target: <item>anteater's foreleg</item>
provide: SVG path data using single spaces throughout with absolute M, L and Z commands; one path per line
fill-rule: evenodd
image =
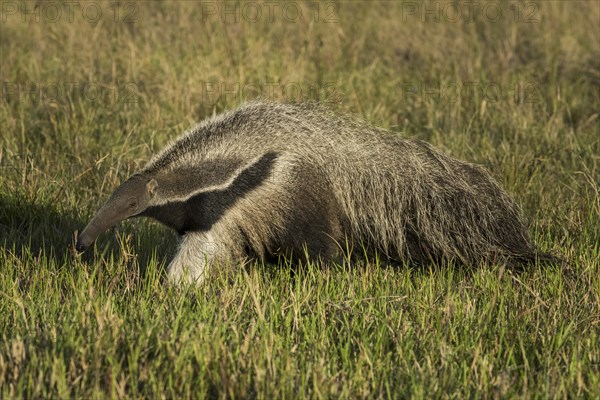
M 177 284 L 192 283 L 202 285 L 208 274 L 212 266 L 216 264 L 223 265 L 234 262 L 239 262 L 243 251 L 243 247 L 241 247 L 239 242 L 228 240 L 228 237 L 217 229 L 203 232 L 188 232 L 182 236 L 179 245 L 178 251 L 168 266 L 168 277 L 170 281 Z

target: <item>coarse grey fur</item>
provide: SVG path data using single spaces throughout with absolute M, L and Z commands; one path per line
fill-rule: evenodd
M 284 104 L 254 102 L 204 121 L 161 151 L 143 169 L 121 185 L 80 235 L 76 248 L 83 250 L 103 231 L 117 222 L 131 216 L 149 216 L 176 230 L 181 236 L 179 250 L 167 269 L 173 281 L 203 281 L 209 266 L 216 263 L 236 263 L 250 255 L 261 258 L 283 254 L 328 260 L 348 253 L 353 247 L 355 252 L 379 253 L 395 260 L 422 263 L 451 260 L 470 265 L 495 262 L 518 263 L 534 261 L 539 255 L 521 219 L 519 208 L 482 167 L 455 159 L 438 151 L 423 141 L 404 138 L 351 117 L 336 114 L 316 104 Z

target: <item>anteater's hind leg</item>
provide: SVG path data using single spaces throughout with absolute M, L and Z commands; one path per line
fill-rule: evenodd
M 210 271 L 211 267 L 216 264 L 221 265 L 240 261 L 243 256 L 243 249 L 239 241 L 232 240 L 223 229 L 214 228 L 209 231 L 199 232 L 189 232 L 183 235 L 180 242 L 178 251 L 168 267 L 168 277 L 170 281 L 177 284 L 194 283 L 198 285 L 202 285 Z

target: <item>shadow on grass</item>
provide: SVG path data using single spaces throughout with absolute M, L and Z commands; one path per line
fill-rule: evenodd
M 75 212 L 67 213 L 60 211 L 55 207 L 49 204 L 34 204 L 21 198 L 0 196 L 0 243 L 5 247 L 6 251 L 14 252 L 16 256 L 20 257 L 26 252 L 35 256 L 43 253 L 57 261 L 63 261 L 71 244 L 73 230 L 80 225 L 81 221 L 77 218 Z
M 108 260 L 119 262 L 135 253 L 142 270 L 155 257 L 160 262 L 173 253 L 175 242 L 173 235 L 166 234 L 165 230 L 155 224 L 137 220 L 133 224 L 129 222 L 108 231 L 100 237 L 95 245 L 82 254 L 74 251 L 75 232 L 83 229 L 87 221 L 80 216 L 77 210 L 71 210 L 47 203 L 33 203 L 17 197 L 0 196 L 0 246 L 17 257 L 21 258 L 27 255 L 36 256 L 43 255 L 58 266 L 73 263 L 78 260 L 88 263 L 95 263 Z M 131 225 L 134 225 L 135 233 L 132 232 Z

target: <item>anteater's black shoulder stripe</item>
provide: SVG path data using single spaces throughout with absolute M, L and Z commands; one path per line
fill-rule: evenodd
M 241 159 L 228 159 L 206 160 L 195 166 L 186 166 L 168 171 L 163 174 L 158 174 L 155 178 L 161 188 L 161 199 L 157 200 L 157 204 L 182 202 L 201 193 L 231 190 L 243 192 L 248 188 L 257 186 L 271 175 L 278 155 L 274 152 L 268 152 L 244 165 Z

